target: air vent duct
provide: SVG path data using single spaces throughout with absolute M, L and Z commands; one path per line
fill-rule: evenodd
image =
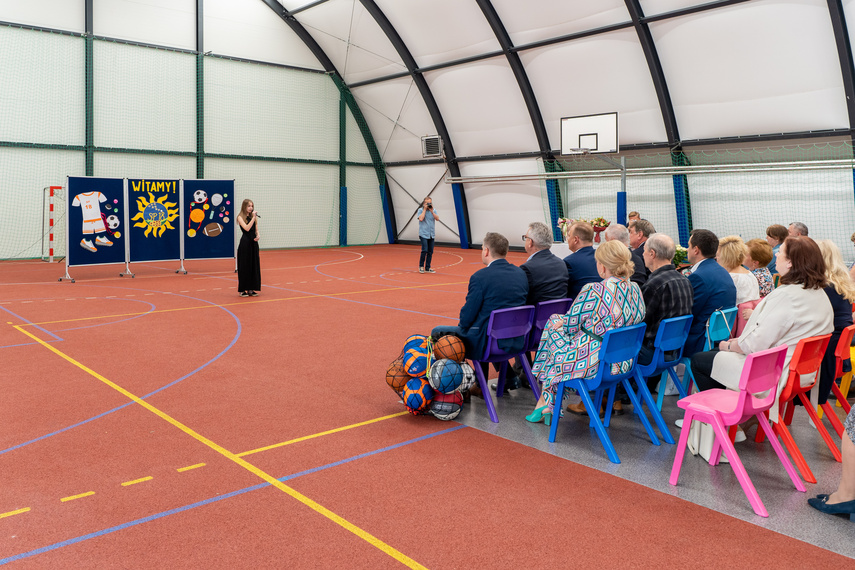
M 432 136 L 428 136 L 422 137 L 422 150 L 424 158 L 429 158 L 442 157 L 442 141 L 440 137 L 436 135 Z

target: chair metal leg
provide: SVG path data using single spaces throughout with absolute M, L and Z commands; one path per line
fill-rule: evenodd
M 716 441 L 721 447 L 735 472 L 744 492 L 756 514 L 763 517 L 768 517 L 768 512 L 765 508 L 736 451 L 728 436 L 725 426 L 721 423 L 721 418 L 716 414 L 712 419 L 712 426 L 714 430 Z
M 473 361 L 473 365 L 472 367 L 475 372 L 477 380 L 482 392 L 488 411 L 491 420 L 495 423 L 499 422 L 495 406 L 492 400 L 492 396 L 483 371 L 480 361 Z
M 816 428 L 837 462 L 842 462 L 842 458 L 840 450 L 833 440 L 822 422 L 819 418 L 814 408 L 803 392 L 799 394 L 800 400 L 810 416 Z
M 694 413 L 692 410 L 686 410 L 677 447 L 677 451 L 675 457 L 669 481 L 670 485 L 677 485 L 681 468 L 687 445 L 688 438 Z
M 638 385 L 638 389 L 644 402 L 647 406 L 650 413 L 660 432 L 662 438 L 666 443 L 673 444 L 674 439 L 660 412 L 657 408 L 649 391 L 646 384 L 637 371 L 635 371 L 634 376 Z M 643 410 L 639 404 L 637 410 L 640 416 L 646 421 L 646 417 Z M 631 388 L 626 388 L 628 393 L 632 391 Z M 659 439 L 650 438 L 656 441 Z M 626 382 L 627 386 L 630 383 Z

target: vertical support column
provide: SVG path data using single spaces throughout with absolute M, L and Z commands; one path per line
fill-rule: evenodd
M 84 68 L 85 100 L 85 141 L 84 145 L 85 159 L 85 176 L 94 176 L 94 77 L 93 68 L 94 62 L 93 55 L 94 47 L 93 0 L 85 0 L 84 4 L 85 20 L 85 34 L 84 38 L 85 46 Z
M 688 247 L 689 236 L 693 228 L 688 182 L 685 174 L 672 175 L 674 190 L 677 222 L 678 224 L 679 242 L 683 247 Z M 673 166 L 681 167 L 690 165 L 688 159 L 682 150 L 672 150 L 671 157 Z
M 617 195 L 617 202 L 616 219 L 618 224 L 626 225 L 627 211 L 626 180 L 626 156 L 620 156 L 621 174 L 621 188 Z
M 463 192 L 463 185 L 460 183 L 452 183 L 452 190 L 454 201 L 460 241 L 462 249 L 468 249 L 472 243 L 469 235 L 468 216 L 468 211 Z
M 563 241 L 563 236 L 558 226 L 558 219 L 563 217 L 563 206 L 561 201 L 559 184 L 556 179 L 546 179 L 546 185 L 547 197 L 549 209 L 550 221 L 554 241 Z M 555 161 L 545 161 L 544 163 L 546 172 L 548 173 L 561 171 L 561 166 Z
M 196 179 L 204 179 L 204 54 L 203 31 L 204 27 L 203 8 L 203 4 L 204 0 L 196 0 L 196 127 L 197 131 L 196 136 Z
M 346 173 L 347 169 L 346 164 L 347 153 L 346 144 L 346 127 L 347 107 L 344 95 L 340 90 L 339 119 L 339 182 L 340 190 L 339 209 L 340 213 L 339 236 L 339 246 L 347 246 L 347 192 Z

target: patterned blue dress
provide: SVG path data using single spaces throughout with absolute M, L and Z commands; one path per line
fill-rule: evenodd
M 641 323 L 645 315 L 645 305 L 639 286 L 627 280 L 611 277 L 604 281 L 585 285 L 576 298 L 566 315 L 553 315 L 545 327 L 532 370 L 533 374 L 542 382 L 545 401 L 550 413 L 553 408 L 557 383 L 566 379 L 577 378 L 593 378 L 596 374 L 601 343 L 594 335 L 601 337 L 609 330 Z M 556 323 L 560 323 L 558 330 L 554 330 Z

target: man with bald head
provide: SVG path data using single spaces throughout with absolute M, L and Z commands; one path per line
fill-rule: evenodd
M 605 241 L 617 240 L 626 245 L 630 252 L 632 260 L 635 266 L 635 273 L 630 277 L 631 281 L 641 286 L 647 281 L 648 276 L 646 267 L 642 255 L 635 252 L 630 246 L 630 235 L 627 227 L 621 224 L 610 224 L 604 232 Z
M 645 284 L 641 288 L 646 307 L 645 319 L 646 327 L 644 342 L 638 360 L 640 364 L 649 364 L 652 360 L 654 342 L 657 334 L 660 322 L 665 319 L 692 314 L 693 300 L 693 288 L 689 279 L 677 271 L 672 263 L 675 252 L 675 244 L 669 236 L 661 233 L 652 233 L 644 244 L 644 260 L 647 267 L 651 272 Z

